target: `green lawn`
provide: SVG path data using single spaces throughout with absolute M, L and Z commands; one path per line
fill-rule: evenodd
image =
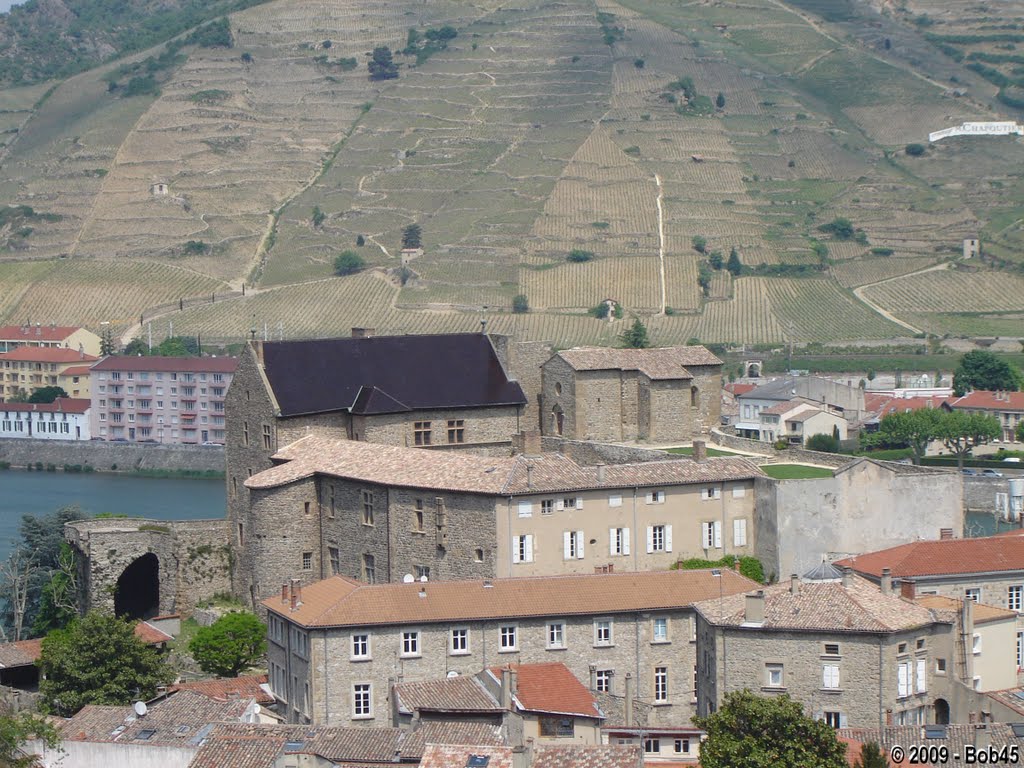
M 741 455 L 734 452 L 723 451 L 721 450 L 708 447 L 707 450 L 707 455 L 710 457 L 734 456 Z M 686 446 L 666 449 L 666 452 L 675 454 L 690 455 L 694 454 L 692 446 Z
M 827 468 L 817 467 L 795 464 L 771 464 L 762 466 L 761 469 L 769 476 L 776 479 L 809 479 L 829 477 L 833 476 L 833 470 Z

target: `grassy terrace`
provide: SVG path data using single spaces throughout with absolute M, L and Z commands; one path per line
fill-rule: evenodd
M 707 455 L 710 457 L 714 457 L 735 456 L 742 455 L 735 452 L 724 451 L 709 447 L 707 449 Z M 693 455 L 693 450 L 692 446 L 686 446 L 666 449 L 666 452 L 674 454 L 688 455 Z
M 771 464 L 760 467 L 769 476 L 775 479 L 783 480 L 788 479 L 812 479 L 830 477 L 833 475 L 833 470 L 826 468 L 795 464 Z

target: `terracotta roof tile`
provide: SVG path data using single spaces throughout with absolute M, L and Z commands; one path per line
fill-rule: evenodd
M 155 356 L 108 356 L 92 367 L 91 371 L 133 371 L 156 372 L 189 372 L 234 373 L 238 364 L 238 359 L 233 357 L 177 357 Z
M 285 750 L 285 745 L 292 740 L 304 742 L 310 730 L 309 726 L 294 726 L 243 724 L 219 724 L 211 728 L 188 768 L 273 768 L 277 759 Z
M 415 730 L 410 733 L 404 731 L 400 747 L 402 759 L 416 759 L 423 756 L 428 744 L 434 744 L 490 746 L 501 746 L 505 744 L 500 726 L 481 723 L 450 721 L 424 722 Z
M 937 621 L 931 610 L 896 595 L 883 595 L 877 585 L 861 577 L 852 577 L 849 586 L 834 582 L 801 582 L 799 590 L 793 594 L 789 581 L 764 588 L 765 598 L 763 627 L 770 629 L 783 629 L 820 631 L 888 633 L 927 625 Z M 738 627 L 745 623 L 745 594 L 734 594 L 722 598 L 708 599 L 694 606 L 706 619 L 714 624 Z
M 91 400 L 82 398 L 58 398 L 52 403 L 27 403 L 6 402 L 0 403 L 0 410 L 12 412 L 68 413 L 73 414 L 83 414 L 91 407 Z
M 395 697 L 400 711 L 407 713 L 419 711 L 468 712 L 499 712 L 504 711 L 500 705 L 475 676 L 461 676 L 456 678 L 400 683 L 394 686 Z
M 557 354 L 575 370 L 637 370 L 653 379 L 691 379 L 692 375 L 685 366 L 704 366 L 723 365 L 722 361 L 703 346 L 680 346 L 646 349 L 626 349 L 595 347 L 575 348 L 561 351 Z
M 987 692 L 987 696 L 1022 715 L 1024 715 L 1024 689 L 1020 687 L 1016 688 Z
M 34 665 L 40 657 L 42 638 L 0 644 L 0 668 L 8 668 L 28 666 Z
M 1002 620 L 1016 620 L 1018 615 L 1016 611 L 983 603 L 976 603 L 973 608 L 973 622 L 978 624 Z M 916 598 L 916 602 L 923 607 L 938 611 L 949 611 L 958 612 L 962 609 L 963 601 L 958 599 L 939 595 L 925 595 Z
M 139 621 L 134 628 L 134 634 L 144 642 L 150 645 L 156 645 L 173 640 L 173 637 L 145 621 Z
M 92 362 L 100 359 L 97 357 L 82 353 L 76 349 L 57 347 L 46 347 L 22 346 L 8 352 L 0 353 L 0 361 L 13 361 L 59 363 Z
M 261 687 L 268 679 L 267 674 L 259 675 L 241 676 L 234 678 L 220 678 L 182 683 L 177 683 L 171 686 L 169 690 L 191 690 L 202 694 L 218 701 L 226 701 L 232 698 L 252 698 L 261 704 L 271 704 L 275 701 L 274 697 Z
M 472 756 L 488 756 L 487 768 L 513 768 L 513 753 L 511 747 L 474 745 L 460 746 L 436 744 L 431 744 L 426 747 L 419 768 L 466 768 Z
M 43 341 L 51 342 L 62 341 L 83 328 L 72 326 L 59 326 L 43 325 L 35 326 L 7 325 L 0 327 L 0 341 L 6 341 L 20 343 L 27 343 Z
M 388 485 L 498 495 L 520 495 L 585 489 L 688 484 L 750 479 L 764 475 L 751 461 L 736 457 L 717 457 L 698 462 L 690 458 L 611 465 L 604 468 L 604 479 L 600 480 L 598 467 L 579 465 L 563 454 L 549 453 L 536 457 L 487 457 L 464 453 L 444 452 L 307 436 L 279 450 L 273 458 L 283 463 L 245 480 L 245 487 L 257 489 L 277 487 L 320 474 Z
M 82 365 L 80 366 L 70 366 L 63 371 L 61 375 L 68 376 L 88 376 L 90 373 L 91 367 L 87 365 Z
M 959 398 L 950 398 L 949 406 L 955 409 L 960 408 L 977 409 L 997 411 L 1024 411 L 1024 392 L 1006 392 L 984 391 L 979 390 L 971 392 Z
M 531 768 L 636 768 L 641 758 L 641 745 L 538 745 L 534 750 L 534 757 Z M 690 763 L 688 767 L 693 768 L 694 763 Z
M 972 724 L 951 724 L 944 726 L 945 738 L 926 738 L 925 727 L 920 725 L 892 726 L 881 728 L 842 728 L 837 731 L 837 737 L 854 739 L 862 743 L 874 742 L 879 744 L 884 754 L 888 753 L 892 746 L 899 745 L 923 744 L 948 747 L 949 759 L 947 766 L 963 766 L 964 746 L 976 744 L 976 726 Z M 1013 727 L 1009 724 L 987 723 L 985 729 L 989 743 L 998 749 L 1006 745 L 1017 745 L 1024 748 L 1024 739 L 1014 735 Z M 960 755 L 962 760 L 955 760 L 953 755 Z
M 299 625 L 312 627 L 420 624 L 444 621 L 626 612 L 684 607 L 720 594 L 730 595 L 750 590 L 758 585 L 733 571 L 725 568 L 718 577 L 709 570 L 687 570 L 553 576 L 404 584 L 400 583 L 367 585 L 338 575 L 302 588 L 302 605 L 292 612 L 279 596 L 262 601 L 265 607 Z M 427 597 L 419 596 L 422 588 Z
M 578 716 L 603 719 L 604 715 L 599 708 L 595 697 L 573 674 L 565 665 L 559 662 L 546 663 L 510 665 L 517 673 L 516 700 L 519 707 L 524 711 Z M 491 667 L 488 671 L 494 681 L 500 683 L 502 667 Z
M 993 536 L 981 538 L 917 541 L 883 550 L 863 554 L 837 561 L 836 565 L 852 567 L 856 572 L 879 578 L 883 568 L 889 567 L 893 577 L 903 578 L 989 572 L 1024 571 L 1024 536 Z

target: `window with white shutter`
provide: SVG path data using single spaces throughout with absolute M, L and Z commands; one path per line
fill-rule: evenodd
M 732 489 L 732 494 L 733 498 L 741 498 L 745 496 L 745 488 L 742 486 L 734 486 Z
M 673 547 L 672 536 L 672 525 L 664 525 L 664 551 L 668 552 L 672 552 Z
M 648 526 L 646 530 L 647 540 L 647 547 L 646 549 L 647 553 L 654 553 L 654 526 Z
M 534 539 L 533 535 L 527 535 L 524 537 L 525 543 L 524 562 L 533 562 L 534 558 Z
M 747 545 L 747 540 L 746 519 L 734 519 L 734 536 L 733 547 L 743 547 Z
M 923 658 L 916 659 L 916 693 L 925 693 L 927 690 L 927 660 Z
M 512 557 L 513 563 L 529 562 L 533 562 L 533 536 L 529 534 L 514 536 L 513 538 Z
M 575 540 L 571 531 L 565 531 L 563 534 L 563 557 L 565 560 L 574 559 L 574 554 L 573 552 Z
M 622 498 L 621 494 L 610 494 L 608 498 L 609 507 L 620 507 L 622 504 Z
M 898 666 L 898 674 L 897 678 L 898 686 L 898 698 L 907 698 L 910 694 L 910 686 L 911 666 L 909 662 L 901 662 Z
M 701 523 L 701 535 L 702 547 L 705 549 L 711 549 L 714 545 L 714 539 L 713 524 L 710 522 L 705 522 Z
M 576 497 L 575 500 L 575 508 L 578 509 L 583 509 L 583 497 Z
M 522 500 L 518 502 L 518 515 L 520 518 L 532 516 L 532 504 L 530 501 Z
M 827 664 L 823 666 L 823 680 L 822 687 L 828 689 L 838 689 L 840 686 L 840 670 L 839 665 Z
M 620 529 L 622 549 L 621 555 L 630 555 L 630 529 L 628 527 Z
M 718 549 L 722 548 L 722 530 L 721 521 L 716 521 L 713 523 L 714 537 L 714 547 Z
M 555 507 L 556 511 L 563 511 L 565 507 L 563 499 L 558 499 L 555 503 Z
M 577 559 L 582 559 L 585 557 L 584 544 L 584 532 L 580 530 L 574 532 L 575 541 L 576 543 L 575 547 Z

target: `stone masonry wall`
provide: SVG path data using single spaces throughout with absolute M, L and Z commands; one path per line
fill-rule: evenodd
M 354 630 L 332 629 L 311 632 L 312 659 L 309 664 L 282 648 L 273 649 L 272 662 L 283 665 L 291 658 L 292 670 L 286 670 L 286 678 L 313 668 L 311 720 L 318 725 L 388 725 L 390 716 L 389 681 L 412 681 L 444 678 L 451 670 L 467 676 L 487 667 L 510 663 L 563 662 L 583 684 L 589 686 L 591 664 L 600 670 L 612 670 L 612 694 L 623 696 L 626 671 L 634 674 L 636 698 L 647 705 L 654 703 L 654 667 L 668 667 L 669 702 L 651 707 L 647 722 L 653 726 L 679 726 L 688 724 L 694 711 L 693 669 L 695 661 L 695 645 L 690 641 L 693 612 L 688 607 L 657 614 L 669 616 L 669 643 L 653 643 L 652 614 L 616 614 L 613 619 L 613 645 L 595 646 L 594 616 L 536 618 L 517 621 L 496 621 L 422 625 L 414 627 L 390 626 Z M 357 683 L 371 683 L 373 718 L 352 719 L 352 686 Z M 412 629 L 420 630 L 420 656 L 413 658 L 401 657 L 401 632 Z M 449 649 L 450 628 L 463 626 L 469 629 L 469 653 L 452 654 Z M 351 660 L 351 634 L 370 633 L 370 660 Z M 500 626 L 516 624 L 519 650 L 508 652 L 499 651 Z M 550 621 L 565 622 L 565 648 L 549 650 L 547 626 Z M 408 585 L 408 589 L 425 590 L 425 600 L 430 600 L 430 583 Z
M 576 371 L 576 394 L 577 420 L 575 437 L 589 440 L 619 441 L 627 439 L 623 421 L 623 397 L 625 393 L 619 371 Z M 636 394 L 634 389 L 632 394 L 635 399 Z M 635 440 L 635 421 L 633 431 Z M 585 410 L 580 408 L 583 403 Z
M 528 401 L 521 415 L 522 429 L 531 430 L 542 429 L 541 418 L 542 366 L 552 356 L 554 349 L 550 342 L 542 341 L 516 341 L 508 344 L 507 362 L 502 360 L 508 375 L 520 384 Z
M 638 462 L 671 460 L 679 457 L 664 451 L 584 441 L 570 440 L 565 438 L 544 436 L 542 440 L 542 451 L 547 452 L 562 452 L 581 465 L 592 466 L 598 464 L 621 464 Z
M 415 422 L 429 422 L 431 426 L 431 446 L 448 445 L 448 421 L 460 419 L 463 423 L 464 444 L 508 441 L 512 435 L 520 430 L 519 406 L 500 406 L 502 407 L 438 410 L 418 410 L 410 413 L 386 414 L 375 416 L 353 416 L 353 433 L 358 439 L 373 443 L 411 447 L 416 447 L 414 429 Z M 461 445 L 453 441 L 452 445 Z
M 20 439 L 0 439 L 0 461 L 5 461 L 18 468 L 39 462 L 61 467 L 65 464 L 90 466 L 100 471 L 109 471 L 115 466 L 119 472 L 138 469 L 208 471 L 222 472 L 225 468 L 225 452 L 221 446 L 207 446 L 115 443 L 100 441 L 69 441 Z
M 322 564 L 320 558 L 320 524 L 315 480 L 309 478 L 283 487 L 251 491 L 252 509 L 244 529 L 236 565 L 236 591 L 238 572 L 251 574 L 252 592 L 247 591 L 241 597 L 255 605 L 261 600 L 279 592 L 281 585 L 293 578 L 300 578 L 304 584 L 320 579 Z M 309 568 L 304 568 L 303 553 L 310 553 Z
M 586 406 L 577 396 L 575 373 L 566 361 L 559 356 L 555 356 L 543 364 L 540 417 L 542 435 L 561 436 L 578 439 L 583 436 L 578 433 L 586 419 Z M 555 408 L 561 409 L 563 420 L 561 434 L 558 430 Z

